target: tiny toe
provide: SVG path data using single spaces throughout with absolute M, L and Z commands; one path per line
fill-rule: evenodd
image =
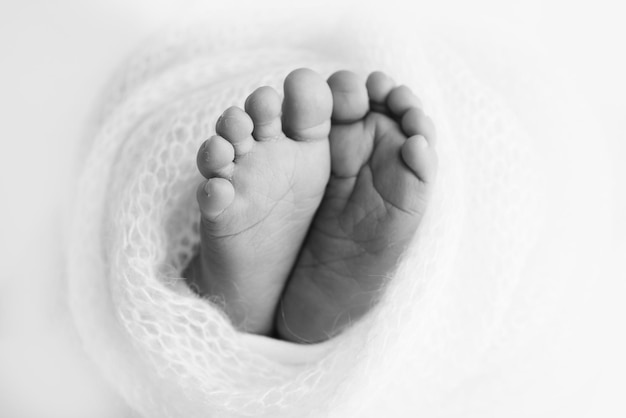
M 387 98 L 387 106 L 391 113 L 399 117 L 403 116 L 405 112 L 414 107 L 422 108 L 421 102 L 407 86 L 402 85 L 392 89 Z
M 222 178 L 212 178 L 203 183 L 202 181 L 197 190 L 197 197 L 203 218 L 209 221 L 213 221 L 219 215 L 233 202 L 235 194 L 234 188 L 231 182 Z
M 197 155 L 197 165 L 200 172 L 205 178 L 209 178 L 218 175 L 222 177 L 229 177 L 232 171 L 233 164 L 235 153 L 232 144 L 220 136 L 214 135 L 204 142 L 200 148 Z
M 248 153 L 252 147 L 254 142 L 252 135 L 254 126 L 251 117 L 243 110 L 234 106 L 229 108 L 221 115 L 216 124 L 216 132 L 232 144 L 235 150 L 235 155 L 238 156 Z
M 365 84 L 361 81 L 357 75 L 352 72 L 343 70 L 334 73 L 327 81 L 332 93 L 333 101 L 332 120 L 341 123 L 351 123 L 361 119 L 366 115 L 369 110 L 369 102 L 367 90 Z
M 379 71 L 377 71 L 370 74 L 366 82 L 366 87 L 372 109 L 380 112 L 384 112 L 386 108 L 386 101 L 387 97 L 396 83 L 391 78 L 384 73 Z
M 286 78 L 284 84 L 284 99 L 282 109 L 282 124 L 284 133 L 291 139 L 306 141 L 324 139 L 328 138 L 333 102 L 332 94 L 327 83 L 320 75 L 309 69 L 299 69 L 290 73 Z
M 248 97 L 245 103 L 245 110 L 252 119 L 254 126 L 253 135 L 256 140 L 262 141 L 278 137 L 282 132 L 280 116 L 281 110 L 281 99 L 278 93 L 272 88 L 268 86 L 264 86 L 257 89 Z
M 431 147 L 425 137 L 421 135 L 416 135 L 407 139 L 407 140 L 403 145 L 401 151 L 402 157 L 407 166 L 413 171 L 420 180 L 426 183 L 432 183 L 435 178 L 437 167 L 437 155 L 433 147 Z
M 437 136 L 435 126 L 431 118 L 425 114 L 421 108 L 413 107 L 406 111 L 402 117 L 401 124 L 404 134 L 408 137 L 416 135 L 421 135 L 427 138 L 428 142 L 431 147 L 435 146 Z

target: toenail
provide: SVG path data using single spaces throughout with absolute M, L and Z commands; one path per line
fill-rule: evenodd
M 211 140 L 212 139 L 207 139 L 202 145 L 201 150 L 203 150 L 204 161 L 208 162 L 210 157 L 210 154 L 208 150 L 208 146 Z
M 208 197 L 210 197 L 211 196 L 210 189 L 209 187 L 211 182 L 214 179 L 209 179 L 206 183 L 204 187 L 204 190 Z

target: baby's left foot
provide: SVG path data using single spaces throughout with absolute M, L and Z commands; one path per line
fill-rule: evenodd
M 197 190 L 201 216 L 201 246 L 199 254 L 192 262 L 185 275 L 200 292 L 223 304 L 225 311 L 239 330 L 268 335 L 273 329 L 275 309 L 285 283 L 323 194 L 330 172 L 330 157 L 328 137 L 332 107 L 332 95 L 324 79 L 312 70 L 301 69 L 293 72 L 285 79 L 283 101 L 271 87 L 260 87 L 247 98 L 244 110 L 235 107 L 227 109 L 218 121 L 216 127 L 217 134 L 204 143 L 198 154 L 198 169 L 207 178 Z
M 277 318 L 277 331 L 282 338 L 299 342 L 316 342 L 329 338 L 366 313 L 378 299 L 386 279 L 392 275 L 401 255 L 413 237 L 426 209 L 436 172 L 437 158 L 434 148 L 435 133 L 432 121 L 426 117 L 416 96 L 405 86 L 396 87 L 390 78 L 381 73 L 372 73 L 365 84 L 360 83 L 355 74 L 342 70 L 328 79 L 333 96 L 332 128 L 330 134 L 331 160 L 331 176 L 325 195 L 282 299 Z

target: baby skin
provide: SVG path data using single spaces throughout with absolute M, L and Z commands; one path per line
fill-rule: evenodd
M 199 147 L 197 162 L 199 170 L 206 179 L 198 188 L 197 196 L 201 214 L 201 248 L 185 275 L 199 293 L 220 304 L 235 326 L 242 331 L 273 336 L 293 342 L 314 343 L 331 338 L 368 312 L 377 302 L 387 281 L 414 235 L 425 212 L 437 170 L 436 137 L 433 123 L 424 113 L 419 99 L 405 86 L 397 86 L 385 73 L 373 72 L 364 83 L 354 73 L 339 70 L 326 81 L 309 69 L 298 69 L 288 75 L 284 83 L 284 99 L 271 87 L 262 87 L 251 93 L 242 109 L 231 107 L 217 120 L 216 134 Z

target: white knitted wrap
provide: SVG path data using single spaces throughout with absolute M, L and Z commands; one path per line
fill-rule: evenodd
M 283 20 L 261 16 L 237 24 L 215 15 L 204 24 L 184 25 L 159 36 L 132 56 L 107 91 L 80 184 L 69 261 L 70 295 L 73 314 L 85 348 L 104 375 L 136 415 L 148 417 L 215 417 L 394 416 L 392 404 L 408 416 L 438 401 L 437 395 L 453 390 L 488 362 L 499 361 L 489 353 L 506 344 L 516 310 L 511 303 L 519 285 L 525 258 L 538 232 L 537 197 L 538 178 L 528 145 L 533 141 L 490 88 L 480 82 L 448 44 L 405 24 L 385 26 L 370 20 Z M 397 81 L 412 87 L 439 128 L 440 169 L 436 190 L 415 241 L 376 310 L 341 335 L 319 346 L 301 346 L 238 333 L 216 306 L 189 291 L 180 275 L 199 242 L 195 189 L 201 178 L 194 163 L 198 146 L 214 132 L 215 119 L 230 105 L 242 106 L 245 98 L 257 86 L 270 85 L 280 90 L 285 74 L 298 67 L 311 67 L 326 76 L 343 67 L 364 75 L 374 70 L 385 70 Z M 524 327 L 524 317 L 516 325 Z

